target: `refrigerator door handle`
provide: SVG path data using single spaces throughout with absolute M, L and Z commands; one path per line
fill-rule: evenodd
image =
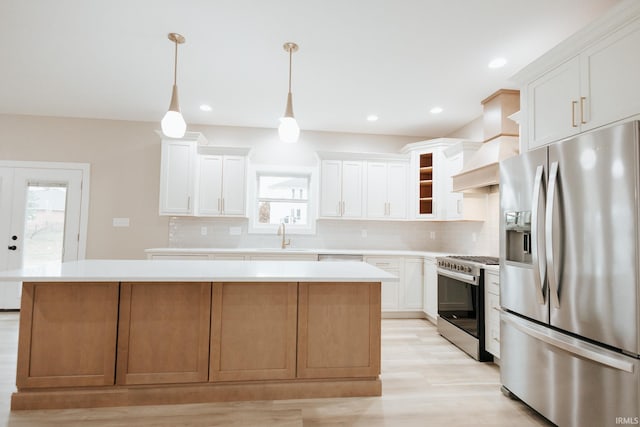
M 551 302 L 554 308 L 560 308 L 559 299 L 558 288 L 553 247 L 553 218 L 557 186 L 558 162 L 551 162 L 550 170 L 548 198 L 547 200 L 545 222 L 545 238 L 547 269 L 547 275 Z
M 546 271 L 545 263 L 541 262 L 539 252 L 542 248 L 542 245 L 539 245 L 539 229 L 538 225 L 540 217 L 539 212 L 539 205 L 543 187 L 542 183 L 543 179 L 543 166 L 539 165 L 536 169 L 534 181 L 531 220 L 531 249 L 535 283 L 537 286 L 536 296 L 539 304 L 545 304 L 544 286 L 544 282 Z
M 587 343 L 579 342 L 575 339 L 535 324 L 531 324 L 501 310 L 501 319 L 520 331 L 538 340 L 577 356 L 584 358 L 609 367 L 630 373 L 634 373 L 634 364 L 626 360 L 628 357 L 615 354 L 609 351 L 603 350 Z

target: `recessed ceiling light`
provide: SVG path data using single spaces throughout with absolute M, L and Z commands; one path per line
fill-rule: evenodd
M 497 57 L 499 58 L 494 58 L 493 60 L 489 62 L 488 67 L 492 69 L 495 69 L 503 67 L 507 62 L 507 60 L 506 59 L 502 57 Z
M 375 115 L 372 114 L 367 116 L 366 120 L 370 122 L 374 122 L 378 120 L 379 117 L 376 115 Z
M 206 112 L 210 112 L 212 111 L 212 107 L 211 106 L 206 104 L 203 104 L 199 106 L 200 110 Z
M 443 108 L 439 107 L 433 107 L 430 111 L 430 113 L 434 114 L 438 114 L 442 112 L 443 110 Z

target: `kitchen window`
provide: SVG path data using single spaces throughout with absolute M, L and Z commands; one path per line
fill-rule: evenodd
M 294 234 L 311 234 L 315 232 L 315 215 L 313 211 L 315 205 L 312 201 L 313 189 L 313 179 L 314 175 L 311 171 L 297 170 L 286 171 L 278 170 L 255 170 L 255 189 L 249 193 L 256 195 L 250 199 L 251 209 L 251 223 L 250 232 L 259 233 L 275 233 L 279 225 L 283 222 L 287 227 L 287 233 Z

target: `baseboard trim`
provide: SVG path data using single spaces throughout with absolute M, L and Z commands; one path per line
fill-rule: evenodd
M 102 388 L 77 388 L 69 389 L 21 390 L 12 394 L 10 410 L 58 409 L 174 404 L 243 401 L 343 397 L 382 396 L 382 386 L 379 378 L 364 378 L 359 379 L 315 380 L 280 382 L 269 382 L 178 384 L 146 386 L 113 386 Z

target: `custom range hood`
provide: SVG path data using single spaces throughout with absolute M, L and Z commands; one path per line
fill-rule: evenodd
M 498 184 L 499 180 L 499 161 L 519 154 L 519 129 L 517 123 L 508 117 L 519 111 L 519 91 L 513 90 L 501 89 L 482 101 L 483 109 L 483 124 L 484 142 L 480 148 L 465 164 L 461 172 L 453 177 L 453 192 L 475 191 Z

